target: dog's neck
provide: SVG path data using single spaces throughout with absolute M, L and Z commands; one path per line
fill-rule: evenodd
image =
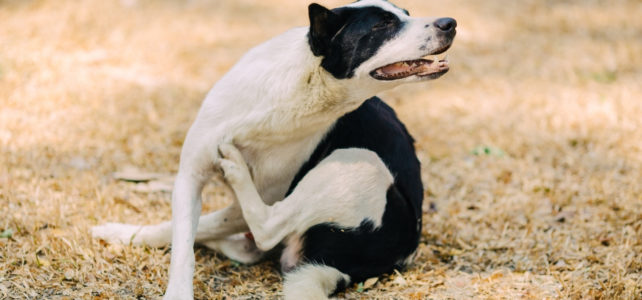
M 227 119 L 239 117 L 239 124 L 243 128 L 235 128 L 235 137 L 254 145 L 258 142 L 264 142 L 269 144 L 290 142 L 312 136 L 319 132 L 325 132 L 339 117 L 355 109 L 371 96 L 367 91 L 360 91 L 351 80 L 337 79 L 321 67 L 321 57 L 314 56 L 307 42 L 307 29 L 297 28 L 289 31 L 252 49 L 214 88 L 213 93 L 218 93 L 217 98 L 224 98 L 229 105 L 244 106 L 245 110 L 234 116 L 223 116 Z M 235 87 L 234 91 L 228 87 Z
M 357 108 L 367 99 L 374 95 L 382 85 L 374 85 L 364 84 L 364 80 L 359 78 L 337 79 L 321 66 L 322 57 L 315 56 L 312 52 L 308 40 L 308 28 L 300 27 L 288 31 L 249 50 L 230 71 L 215 85 L 206 98 L 196 121 L 194 127 L 226 135 L 218 138 L 233 138 L 241 147 L 266 148 L 281 144 L 294 143 L 324 134 L 338 118 Z

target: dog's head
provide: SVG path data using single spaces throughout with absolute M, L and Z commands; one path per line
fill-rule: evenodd
M 309 5 L 310 29 L 308 37 L 311 49 L 315 56 L 323 57 L 321 66 L 337 79 L 354 79 L 369 85 L 374 84 L 388 86 L 397 84 L 438 78 L 449 70 L 448 60 L 435 56 L 446 51 L 452 44 L 455 34 L 456 21 L 451 18 L 418 18 L 410 17 L 407 11 L 383 0 L 362 0 L 349 5 L 330 10 L 318 4 Z

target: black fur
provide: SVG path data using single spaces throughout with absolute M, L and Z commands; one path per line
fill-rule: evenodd
M 334 296 L 347 288 L 349 283 L 345 279 L 341 278 L 337 283 L 335 288 L 333 292 L 330 295 L 331 297 Z
M 310 29 L 308 39 L 312 52 L 317 56 L 323 56 L 322 67 L 338 79 L 352 78 L 356 68 L 375 54 L 385 42 L 393 38 L 403 29 L 404 23 L 394 14 L 378 7 L 343 7 L 330 10 L 317 4 L 309 5 Z
M 375 229 L 370 221 L 364 219 L 359 227 L 346 229 L 329 223 L 319 224 L 308 229 L 303 238 L 303 248 L 302 253 L 305 261 L 318 263 L 334 267 L 351 277 L 351 281 L 356 282 L 391 271 L 400 267 L 399 263 L 415 251 L 419 241 L 421 225 L 421 209 L 423 198 L 423 188 L 420 175 L 420 164 L 416 156 L 412 138 L 396 116 L 393 110 L 378 98 L 374 97 L 366 101 L 361 107 L 339 119 L 333 128 L 316 148 L 309 160 L 301 168 L 291 184 L 288 195 L 305 174 L 336 149 L 345 148 L 364 148 L 376 152 L 387 166 L 394 177 L 394 183 L 388 188 L 386 204 L 381 227 Z
M 343 25 L 344 20 L 330 10 L 316 3 L 309 4 L 308 10 L 310 22 L 310 29 L 308 39 L 311 49 L 315 56 L 323 56 L 327 54 L 325 49 L 329 49 L 332 38 L 341 28 Z

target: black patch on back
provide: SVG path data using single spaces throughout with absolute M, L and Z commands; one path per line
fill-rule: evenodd
M 316 4 L 312 4 L 309 8 L 311 26 L 308 38 L 312 52 L 317 56 L 323 56 L 321 66 L 338 79 L 352 78 L 354 71 L 364 62 L 376 54 L 383 44 L 397 35 L 404 28 L 404 23 L 393 13 L 378 7 L 343 7 L 334 9 L 330 11 Z
M 303 237 L 303 256 L 306 261 L 332 266 L 351 277 L 351 281 L 357 282 L 401 267 L 395 264 L 409 255 L 417 248 L 420 235 L 421 221 L 421 209 L 423 198 L 423 188 L 420 175 L 420 165 L 415 153 L 414 141 L 404 126 L 397 118 L 393 110 L 378 98 L 374 97 L 366 101 L 361 107 L 339 119 L 333 128 L 316 148 L 309 160 L 301 168 L 295 177 L 288 192 L 290 194 L 298 182 L 313 168 L 336 149 L 347 148 L 365 148 L 377 153 L 394 177 L 394 183 L 388 188 L 387 199 L 381 227 L 375 230 L 371 221 L 364 220 L 359 227 L 346 230 L 329 223 L 319 224 L 308 229 Z

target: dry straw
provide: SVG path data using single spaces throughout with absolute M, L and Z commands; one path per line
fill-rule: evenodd
M 339 296 L 352 299 L 642 299 L 642 4 L 638 0 L 504 1 L 396 1 L 414 14 L 457 17 L 459 34 L 450 56 L 452 72 L 436 82 L 403 87 L 385 94 L 416 138 L 425 184 L 424 229 L 416 263 L 409 268 L 351 288 Z M 0 0 L 0 229 L 0 299 L 60 299 L 157 298 L 167 284 L 168 250 L 107 244 L 90 238 L 88 227 L 105 222 L 154 223 L 170 218 L 169 194 L 114 179 L 112 173 L 132 167 L 149 172 L 171 174 L 176 171 L 181 142 L 207 90 L 250 47 L 293 26 L 306 24 L 306 3 L 299 1 L 214 1 L 182 0 L 146 1 L 50 0 L 34 1 Z M 244 267 L 200 247 L 197 251 L 196 296 L 201 299 L 271 299 L 281 292 L 281 279 L 272 261 Z M 217 179 L 206 190 L 205 210 L 212 211 L 229 203 L 230 193 Z M 346 1 L 327 1 L 322 3 L 335 7 Z

